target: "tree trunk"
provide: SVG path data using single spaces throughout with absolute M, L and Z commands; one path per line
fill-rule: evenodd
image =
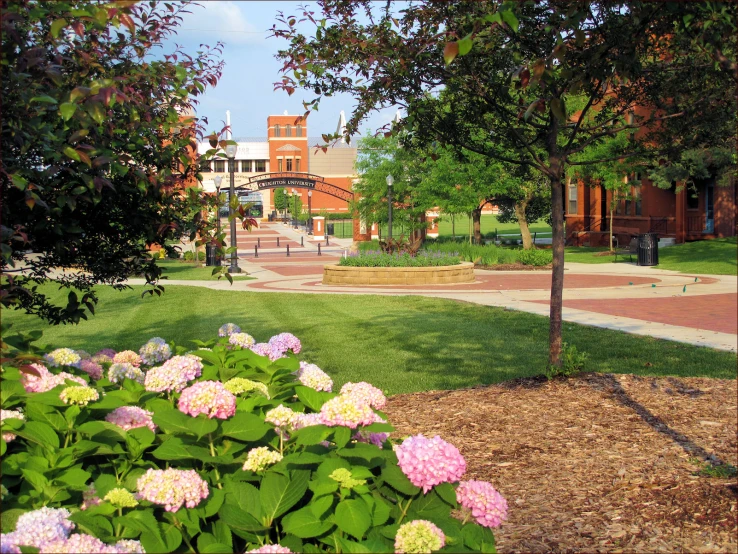
M 514 209 L 517 220 L 520 227 L 521 234 L 524 250 L 530 250 L 533 246 L 531 235 L 528 225 L 526 214 L 526 210 L 530 199 L 530 195 L 525 198 L 515 203 Z
M 611 253 L 614 251 L 613 244 L 613 216 L 614 212 L 612 208 L 612 206 L 610 210 L 609 232 L 609 250 Z
M 551 177 L 552 225 L 552 245 L 553 253 L 552 276 L 550 303 L 549 361 L 550 366 L 561 366 L 562 333 L 562 309 L 564 274 L 564 244 L 565 240 L 563 214 L 563 188 L 558 167 L 558 159 L 553 159 L 551 165 L 558 177 Z
M 481 216 L 482 208 L 480 207 L 472 211 L 473 226 L 474 240 L 474 244 L 482 244 L 481 231 Z
M 455 230 L 455 215 L 453 214 L 451 215 L 452 229 L 452 235 L 454 240 L 456 239 Z

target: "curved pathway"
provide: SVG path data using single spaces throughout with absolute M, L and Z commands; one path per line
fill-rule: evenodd
M 736 352 L 738 348 L 738 279 L 734 276 L 691 275 L 628 264 L 570 264 L 565 265 L 563 320 Z M 167 281 L 172 285 L 200 286 L 214 289 L 260 292 L 403 295 L 420 295 L 502 307 L 549 316 L 550 275 L 549 271 L 497 271 L 475 270 L 476 282 L 469 284 L 426 286 L 326 286 L 321 283 L 323 265 L 337 262 L 351 243 L 351 239 L 330 239 L 328 246 L 321 240 L 319 257 L 317 242 L 279 223 L 262 223 L 259 231 L 249 234 L 239 232 L 239 265 L 256 280 L 237 281 L 231 285 L 226 281 Z M 254 248 L 260 237 L 261 245 L 255 258 Z M 291 254 L 287 258 L 287 244 Z

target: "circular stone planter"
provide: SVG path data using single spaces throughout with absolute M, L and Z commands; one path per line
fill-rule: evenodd
M 470 262 L 463 262 L 457 265 L 430 267 L 355 267 L 332 265 L 325 265 L 322 283 L 326 285 L 421 285 L 432 285 L 466 283 L 474 283 L 474 264 Z

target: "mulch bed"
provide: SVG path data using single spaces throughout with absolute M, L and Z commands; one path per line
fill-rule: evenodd
M 727 479 L 696 475 L 706 460 L 738 466 L 737 425 L 738 403 L 736 381 L 701 378 L 659 378 L 606 374 L 585 374 L 568 380 L 522 379 L 488 387 L 398 395 L 390 398 L 386 411 L 397 428 L 397 437 L 420 433 L 440 436 L 456 445 L 469 463 L 465 479 L 489 480 L 508 499 L 509 520 L 496 532 L 499 552 L 734 552 L 738 551 L 737 486 L 735 477 Z
M 475 265 L 475 269 L 480 269 L 498 271 L 539 271 L 537 270 L 551 271 L 553 265 L 549 264 L 544 266 L 538 266 L 526 265 L 518 263 L 513 264 L 484 265 Z

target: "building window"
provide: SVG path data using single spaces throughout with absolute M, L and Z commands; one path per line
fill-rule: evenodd
M 241 163 L 241 172 L 245 172 L 244 173 L 253 171 L 251 169 L 252 160 L 242 160 Z
M 200 171 L 204 173 L 212 172 L 211 171 L 210 160 L 204 160 L 200 162 Z
M 298 125 L 300 124 L 296 125 L 296 132 L 295 136 L 298 137 L 302 137 L 302 125 Z
M 255 164 L 254 171 L 257 172 L 265 172 L 266 170 L 266 160 L 255 160 L 254 163 Z
M 291 172 L 293 169 L 293 160 L 290 158 L 286 160 L 286 171 Z
M 641 185 L 635 185 L 632 190 L 633 203 L 634 207 L 634 215 L 638 216 L 642 216 L 642 202 Z
M 296 172 L 300 172 L 301 170 L 301 160 L 300 158 L 296 158 L 295 163 L 295 170 Z
M 225 164 L 225 160 L 214 160 L 214 171 L 217 173 L 224 173 L 226 170 Z
M 577 185 L 569 185 L 569 206 L 568 213 L 572 215 L 577 215 L 577 208 L 578 192 Z
M 274 136 L 276 137 L 280 137 L 281 135 L 281 130 L 280 125 L 275 124 L 274 127 Z
M 292 129 L 291 125 L 287 124 L 286 126 L 285 124 L 285 136 L 287 137 L 291 137 L 292 135 Z
M 283 170 L 283 159 L 280 158 L 276 161 L 278 161 L 278 172 L 282 172 Z
M 698 191 L 694 185 L 686 187 L 685 193 L 687 196 L 686 204 L 687 202 L 687 209 L 693 210 L 697 210 L 699 207 L 699 196 Z

